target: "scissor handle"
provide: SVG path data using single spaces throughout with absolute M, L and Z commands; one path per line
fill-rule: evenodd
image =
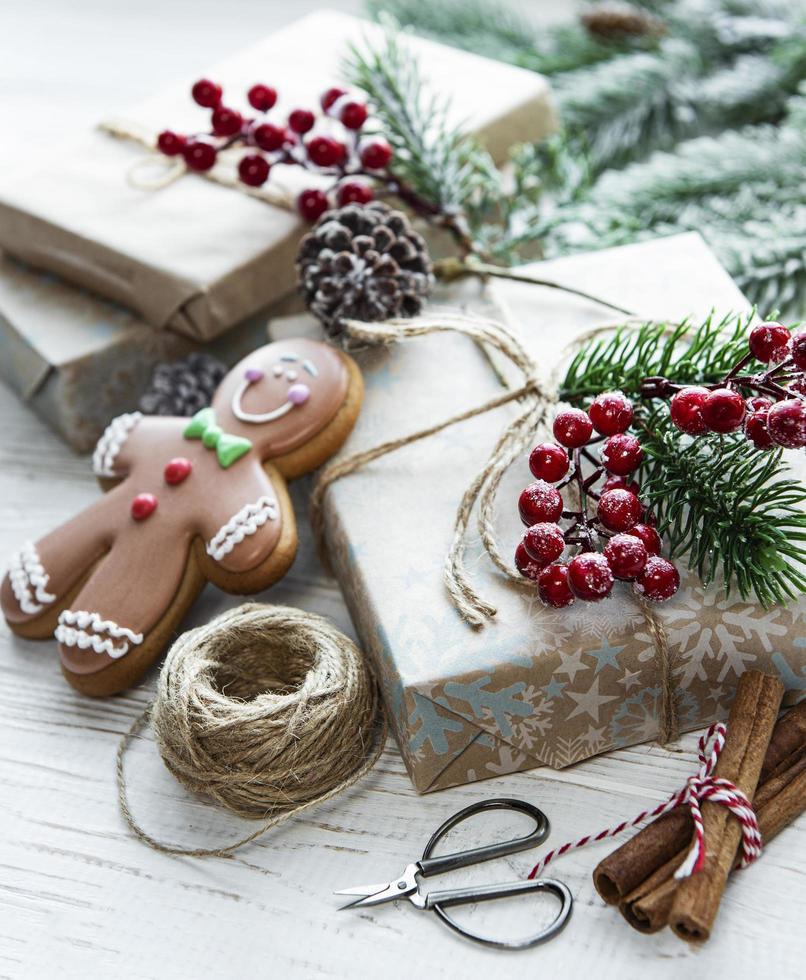
M 428 842 L 418 863 L 423 876 L 435 875 L 525 850 L 540 845 L 549 834 L 550 826 L 548 819 L 542 811 L 526 801 L 509 798 L 498 798 L 475 803 L 455 813 L 438 828 Z M 535 829 L 527 835 L 465 851 L 431 857 L 432 851 L 443 837 L 452 829 L 465 820 L 481 812 L 498 809 L 518 811 L 525 814 L 535 820 Z
M 445 924 L 464 937 L 481 944 L 501 949 L 527 949 L 551 939 L 563 929 L 569 920 L 573 906 L 573 899 L 569 889 L 564 883 L 553 879 L 535 879 L 518 881 L 499 885 L 477 886 L 432 892 L 427 895 L 425 907 L 433 910 Z M 537 933 L 518 939 L 498 939 L 475 933 L 462 926 L 445 911 L 445 907 L 487 901 L 535 891 L 548 891 L 560 900 L 560 909 L 554 920 L 544 929 Z

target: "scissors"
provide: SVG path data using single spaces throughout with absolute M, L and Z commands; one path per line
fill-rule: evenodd
M 530 948 L 555 936 L 563 929 L 571 915 L 573 900 L 569 888 L 563 883 L 553 879 L 520 880 L 508 883 L 431 891 L 424 894 L 420 890 L 420 879 L 440 874 L 525 850 L 539 845 L 548 837 L 550 827 L 548 819 L 540 809 L 525 801 L 508 798 L 498 798 L 475 803 L 455 813 L 440 826 L 427 843 L 420 860 L 410 863 L 399 877 L 385 883 L 359 886 L 338 891 L 338 895 L 356 897 L 342 909 L 370 907 L 406 897 L 418 910 L 433 910 L 446 925 L 464 937 L 487 946 L 506 949 Z M 520 939 L 502 940 L 474 933 L 458 923 L 445 909 L 449 907 L 540 891 L 551 893 L 560 901 L 560 910 L 553 922 L 540 932 Z M 476 814 L 491 810 L 509 810 L 525 814 L 534 820 L 536 826 L 528 835 L 463 851 L 432 857 L 434 849 L 450 830 Z

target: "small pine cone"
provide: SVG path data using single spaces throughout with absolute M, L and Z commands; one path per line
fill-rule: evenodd
M 157 365 L 152 376 L 151 387 L 140 397 L 139 410 L 148 415 L 177 416 L 191 416 L 200 409 L 209 405 L 215 391 L 227 372 L 226 366 L 209 354 L 194 352 L 182 360 Z
M 580 17 L 581 22 L 591 36 L 603 41 L 620 42 L 635 38 L 650 37 L 657 37 L 665 33 L 665 25 L 661 20 L 637 8 L 626 5 L 602 5 L 592 9 Z
M 331 338 L 337 338 L 344 332 L 344 320 L 378 321 L 396 317 L 412 317 L 420 312 L 434 282 L 427 247 L 421 236 L 413 230 L 406 216 L 381 202 L 373 202 L 366 205 L 349 205 L 326 212 L 302 240 L 297 257 L 297 268 L 301 290 L 310 311 L 320 319 Z

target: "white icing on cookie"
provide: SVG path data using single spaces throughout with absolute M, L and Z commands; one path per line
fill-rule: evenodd
M 46 592 L 50 577 L 45 571 L 35 547 L 33 543 L 27 542 L 18 553 L 12 556 L 9 565 L 9 579 L 12 590 L 22 612 L 31 615 L 41 612 L 44 607 L 56 600 L 56 596 Z
M 119 625 L 112 621 L 103 619 L 98 613 L 83 611 L 64 610 L 59 617 L 59 624 L 54 633 L 55 638 L 65 646 L 83 649 L 91 649 L 100 654 L 105 653 L 115 660 L 126 654 L 132 645 L 140 645 L 143 641 L 143 634 Z M 112 642 L 118 638 L 126 641 L 117 646 Z
M 244 507 L 222 526 L 206 546 L 207 553 L 214 559 L 219 561 L 233 550 L 235 546 L 243 541 L 245 537 L 255 534 L 267 521 L 278 519 L 278 508 L 275 500 L 267 496 L 262 496 L 259 500 Z
M 124 414 L 113 419 L 107 427 L 98 442 L 93 455 L 93 470 L 96 476 L 112 477 L 116 475 L 114 471 L 114 463 L 117 456 L 132 430 L 142 418 L 142 413 L 138 412 Z

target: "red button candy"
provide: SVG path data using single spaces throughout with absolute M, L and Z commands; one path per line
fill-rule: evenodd
M 171 485 L 177 485 L 183 482 L 190 474 L 192 470 L 192 462 L 186 458 L 178 457 L 169 461 L 164 470 L 164 478 L 166 482 Z
M 133 518 L 138 521 L 146 520 L 156 509 L 159 504 L 155 495 L 148 493 L 141 493 L 136 496 L 133 501 L 131 507 L 131 513 Z

